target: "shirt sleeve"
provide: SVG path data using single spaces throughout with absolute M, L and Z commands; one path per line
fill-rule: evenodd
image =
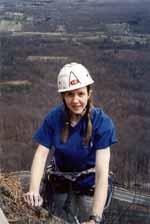
M 97 124 L 97 129 L 95 131 L 95 136 L 94 147 L 96 150 L 99 149 L 103 149 L 108 147 L 112 145 L 113 144 L 117 143 L 116 134 L 116 129 L 114 124 L 111 118 L 107 116 L 103 117 L 102 121 Z
M 54 131 L 53 128 L 52 117 L 50 113 L 49 113 L 43 121 L 41 125 L 33 135 L 33 140 L 34 140 L 40 144 L 50 149 L 53 143 L 53 135 Z

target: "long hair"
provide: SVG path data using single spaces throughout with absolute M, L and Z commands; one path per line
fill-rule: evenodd
M 86 111 L 84 115 L 83 115 L 86 119 L 86 131 L 83 137 L 83 140 L 84 144 L 88 145 L 90 141 L 92 133 L 92 129 L 91 114 L 91 109 L 93 104 L 92 101 L 92 97 L 90 93 L 91 89 L 91 86 L 90 85 L 88 86 L 87 87 L 88 94 L 90 94 L 90 96 L 87 103 L 86 107 Z M 64 98 L 63 100 L 65 108 L 64 126 L 61 131 L 61 141 L 64 143 L 66 143 L 69 137 L 71 124 L 70 119 L 71 118 L 70 115 L 68 107 L 67 107 Z

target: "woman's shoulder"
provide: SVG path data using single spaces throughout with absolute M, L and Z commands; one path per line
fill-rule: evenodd
M 62 104 L 60 104 L 54 107 L 50 110 L 48 112 L 46 116 L 46 119 L 49 119 L 47 120 L 52 119 L 56 120 L 60 117 L 61 117 L 64 111 L 64 105 Z
M 100 126 L 104 128 L 106 128 L 114 126 L 112 118 L 106 113 L 105 113 L 103 109 L 99 107 L 93 107 L 91 113 L 92 122 L 95 127 Z
M 91 112 L 92 119 L 99 119 L 108 118 L 109 116 L 104 112 L 102 108 L 93 106 Z

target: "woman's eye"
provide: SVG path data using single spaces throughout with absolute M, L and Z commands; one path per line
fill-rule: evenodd
M 72 93 L 68 93 L 67 92 L 66 96 L 70 97 L 74 95 Z
M 84 93 L 82 92 L 78 94 L 80 95 L 78 96 L 84 96 Z

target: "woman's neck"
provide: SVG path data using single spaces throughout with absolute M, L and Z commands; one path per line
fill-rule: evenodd
M 75 126 L 80 120 L 84 115 L 86 111 L 83 111 L 82 114 L 78 114 L 70 113 L 70 120 L 71 126 Z
M 71 114 L 70 118 L 70 122 L 75 124 L 79 122 L 82 116 L 77 114 Z

